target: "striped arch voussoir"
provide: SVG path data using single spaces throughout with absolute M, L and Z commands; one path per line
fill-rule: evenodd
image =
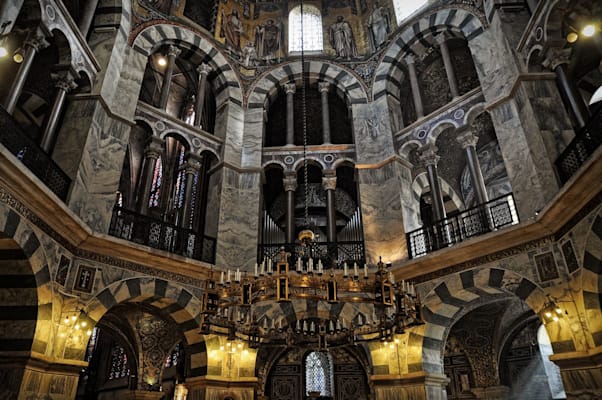
M 597 347 L 602 345 L 602 210 L 594 220 L 589 233 L 584 252 L 582 274 L 583 299 L 586 316 L 593 341 Z
M 504 269 L 487 268 L 470 270 L 449 276 L 426 295 L 423 304 L 423 318 L 426 323 L 423 334 L 422 349 L 423 370 L 427 372 L 443 373 L 443 355 L 446 339 L 451 328 L 458 320 L 471 311 L 489 302 L 505 298 L 517 297 L 524 301 L 537 313 L 546 301 L 545 293 L 536 284 L 514 272 Z
M 132 46 L 135 50 L 147 56 L 151 55 L 155 51 L 163 44 L 174 44 L 184 51 L 180 54 L 180 58 L 188 59 L 192 64 L 208 63 L 216 75 L 218 81 L 215 94 L 218 101 L 218 107 L 227 100 L 242 106 L 243 97 L 239 79 L 224 55 L 212 43 L 209 39 L 184 27 L 165 23 L 151 25 L 140 31 L 134 40 Z
M 320 81 L 325 81 L 330 83 L 335 86 L 338 91 L 345 94 L 345 99 L 348 104 L 361 104 L 369 102 L 365 86 L 362 82 L 353 72 L 338 65 L 322 61 L 315 61 L 311 60 L 306 62 L 305 70 L 312 77 Z M 249 108 L 264 108 L 265 105 L 269 105 L 277 96 L 279 86 L 300 79 L 302 70 L 300 61 L 295 61 L 283 65 L 270 71 L 258 79 L 251 91 L 247 103 Z
M 201 301 L 187 290 L 168 281 L 157 278 L 143 277 L 145 278 L 134 278 L 116 282 L 103 289 L 87 304 L 85 308 L 89 317 L 94 321 L 99 321 L 105 313 L 115 305 L 130 302 L 144 302 L 170 315 L 185 336 L 191 361 L 191 372 L 194 376 L 205 375 L 207 366 L 206 348 L 203 335 L 199 334 L 200 328 L 200 317 L 202 309 Z
M 419 205 L 420 201 L 420 198 L 424 192 L 429 186 L 428 178 L 425 172 L 424 172 L 416 176 L 412 185 L 412 190 L 414 195 L 414 199 Z M 463 201 L 453 188 L 444 180 L 439 177 L 440 185 L 443 195 L 447 195 L 452 201 L 457 208 L 459 210 L 463 209 L 464 205 Z
M 0 204 L 0 230 L 4 236 L 13 239 L 21 250 L 6 249 L 5 259 L 20 261 L 27 261 L 32 272 L 32 276 L 23 275 L 15 287 L 6 289 L 23 294 L 23 301 L 19 307 L 19 319 L 23 320 L 30 319 L 35 327 L 35 333 L 22 332 L 19 338 L 15 338 L 10 346 L 11 350 L 22 350 L 27 351 L 31 350 L 41 353 L 45 352 L 49 342 L 52 338 L 53 326 L 52 316 L 53 314 L 52 279 L 45 252 L 38 236 L 26 219 L 4 204 Z M 15 276 L 11 276 L 11 280 L 3 279 L 3 282 L 14 281 Z M 35 297 L 28 294 L 33 291 L 37 293 Z M 25 319 L 24 314 L 30 317 Z M 7 314 L 11 314 L 8 309 Z M 10 315 L 7 319 L 11 319 Z
M 485 22 L 473 13 L 465 9 L 455 8 L 442 8 L 424 16 L 410 25 L 406 26 L 391 42 L 374 74 L 373 98 L 377 99 L 388 93 L 397 93 L 401 84 L 401 79 L 403 75 L 402 68 L 404 64 L 401 60 L 405 55 L 414 55 L 421 57 L 431 47 L 436 43 L 433 34 L 446 32 L 451 36 L 464 38 L 469 41 L 483 32 Z

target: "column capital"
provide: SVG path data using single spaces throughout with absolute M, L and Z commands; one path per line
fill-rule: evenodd
M 44 35 L 38 31 L 36 31 L 28 36 L 24 42 L 24 47 L 30 47 L 38 51 L 39 51 L 49 46 L 50 44 L 46 39 Z
M 459 133 L 456 139 L 463 149 L 465 149 L 468 147 L 476 147 L 479 137 L 475 135 L 470 130 L 466 130 L 460 133 Z
M 285 192 L 292 191 L 296 191 L 298 184 L 297 186 L 297 181 L 296 176 L 288 176 L 283 179 L 283 183 Z
M 416 57 L 410 53 L 403 58 L 407 65 L 414 65 L 416 60 Z
M 287 95 L 290 94 L 294 94 L 296 91 L 296 85 L 293 81 L 292 83 L 287 83 L 283 85 L 285 92 Z
M 318 84 L 318 88 L 319 92 L 324 93 L 322 92 L 327 92 L 329 91 L 330 83 L 328 82 L 319 82 Z
M 327 191 L 330 190 L 334 190 L 336 189 L 337 177 L 335 176 L 324 176 L 322 179 L 322 183 L 323 189 Z
M 173 56 L 174 58 L 180 55 L 181 53 L 181 49 L 173 45 L 169 45 L 167 51 L 168 58 Z
M 153 136 L 149 141 L 146 148 L 144 153 L 146 158 L 158 159 L 161 155 L 163 151 L 163 147 L 164 141 L 160 139 L 157 137 Z
M 435 41 L 436 39 L 437 44 L 442 45 L 446 45 L 447 41 L 447 38 L 444 33 L 438 34 L 440 35 L 435 36 Z
M 75 82 L 71 74 L 69 73 L 51 73 L 51 78 L 54 82 L 54 86 L 61 90 L 63 90 L 67 93 L 75 89 L 79 86 Z
M 419 157 L 421 161 L 426 167 L 431 165 L 436 166 L 441 157 L 437 153 L 438 148 L 434 145 L 430 144 L 425 146 L 420 149 L 420 153 Z
M 200 171 L 202 164 L 202 156 L 193 153 L 187 152 L 186 157 L 186 161 L 184 165 L 185 173 L 188 174 L 193 174 L 193 175 Z
M 199 76 L 205 75 L 205 76 L 209 74 L 212 70 L 211 66 L 207 65 L 209 64 L 202 63 L 204 64 L 200 64 L 196 69 Z
M 569 64 L 572 50 L 572 48 L 568 48 L 564 49 L 560 48 L 550 48 L 546 53 L 545 59 L 542 62 L 542 66 L 549 69 L 553 71 L 560 65 L 565 64 Z

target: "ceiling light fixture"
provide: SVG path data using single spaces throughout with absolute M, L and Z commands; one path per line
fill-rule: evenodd
M 166 66 L 167 65 L 167 61 L 165 57 L 164 56 L 160 56 L 157 60 L 157 64 L 162 67 Z
M 596 32 L 596 27 L 592 24 L 586 24 L 588 25 L 584 26 L 581 32 L 584 36 L 588 37 L 592 37 Z
M 22 48 L 18 48 L 13 54 L 13 60 L 14 62 L 19 64 L 23 62 L 24 58 L 24 56 Z
M 573 44 L 571 43 L 575 43 L 578 40 L 579 36 L 576 32 L 569 32 L 566 37 L 567 42 Z

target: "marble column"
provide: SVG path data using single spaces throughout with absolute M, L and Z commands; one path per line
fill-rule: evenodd
M 319 82 L 318 85 L 319 92 L 321 93 L 322 118 L 323 132 L 323 144 L 330 144 L 331 142 L 330 120 L 329 111 L 328 93 L 329 89 L 330 83 L 326 82 Z
M 477 200 L 477 204 L 483 204 L 488 202 L 488 196 L 476 150 L 476 146 L 478 142 L 478 136 L 474 135 L 470 130 L 467 130 L 457 136 L 457 141 L 465 151 L 467 164 L 476 198 Z
M 139 214 L 146 215 L 149 205 L 149 199 L 153 178 L 156 163 L 163 151 L 163 140 L 153 136 L 147 146 L 145 153 L 144 168 L 142 177 L 138 191 L 138 210 Z
M 430 187 L 433 206 L 434 220 L 437 221 L 444 219 L 446 216 L 444 204 L 437 171 L 437 164 L 440 158 L 437 154 L 437 146 L 430 144 L 432 145 L 427 145 L 421 150 L 420 159 L 426 168 Z
M 336 201 L 335 195 L 337 179 L 336 175 L 336 171 L 325 171 L 322 180 L 322 186 L 326 193 L 327 197 L 327 238 L 328 242 L 334 243 L 337 239 L 336 220 Z
M 436 40 L 439 45 L 448 81 L 450 88 L 451 93 L 453 98 L 459 97 L 459 92 L 456 78 L 454 69 L 446 39 L 445 35 L 443 33 L 436 36 Z
M 199 80 L 195 105 L 195 113 L 194 126 L 201 128 L 204 103 L 206 89 L 207 77 L 211 71 L 211 67 L 207 64 L 202 64 L 197 67 L 197 71 Z
M 296 91 L 296 86 L 294 82 L 292 83 L 288 83 L 284 85 L 285 92 L 287 97 L 287 121 L 286 144 L 288 146 L 294 146 L 294 95 Z
M 171 82 L 172 77 L 175 65 L 175 61 L 177 57 L 181 52 L 181 50 L 171 44 L 168 48 L 167 56 L 168 56 L 167 64 L 162 85 L 160 99 L 158 107 L 163 110 L 166 110 L 167 105 L 168 101 Z
M 196 193 L 193 191 L 194 187 L 194 176 L 200 173 L 202 162 L 202 157 L 195 154 L 189 153 L 184 167 L 185 171 L 185 196 L 182 211 L 182 219 L 180 225 L 185 228 L 192 228 L 193 225 L 191 220 L 193 211 L 192 207 L 193 199 Z M 196 206 L 198 208 L 202 205 L 197 203 Z
M 65 104 L 66 97 L 69 92 L 77 87 L 77 85 L 70 73 L 69 73 L 59 75 L 54 73 L 52 77 L 55 81 L 55 86 L 57 90 L 51 111 L 48 118 L 40 143 L 40 147 L 48 154 L 50 154 L 54 145 L 56 138 L 57 128 L 58 122 L 62 114 L 63 108 Z
M 13 113 L 27 78 L 37 52 L 49 46 L 49 45 L 39 28 L 36 31 L 31 33 L 24 43 L 23 46 L 25 50 L 24 59 L 20 66 L 11 86 L 8 96 L 5 100 L 4 107 L 7 112 L 11 114 Z
M 78 27 L 83 37 L 86 38 L 88 34 L 93 21 L 96 10 L 98 4 L 98 0 L 89 0 L 84 3 L 83 8 L 80 19 L 78 23 Z
M 418 119 L 424 117 L 424 110 L 420 90 L 415 67 L 415 57 L 411 55 L 407 55 L 404 59 L 408 67 L 409 77 L 411 88 L 415 109 L 416 115 Z
M 297 188 L 297 180 L 295 172 L 285 174 L 283 181 L 284 188 L 286 195 L 286 243 L 294 243 L 295 239 L 295 192 Z
M 582 97 L 573 79 L 569 76 L 568 71 L 571 55 L 571 49 L 564 49 L 552 48 L 546 53 L 546 58 L 542 64 L 556 73 L 556 81 L 560 92 L 565 102 L 569 107 L 575 119 L 578 128 L 582 128 L 587 122 L 590 115 L 589 110 Z

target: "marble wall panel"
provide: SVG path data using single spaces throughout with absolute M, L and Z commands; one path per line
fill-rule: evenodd
M 354 104 L 352 107 L 353 123 L 354 141 L 357 149 L 363 149 L 357 153 L 357 164 L 373 164 L 381 162 L 394 154 L 394 147 L 387 101 L 384 97 L 373 103 L 363 104 Z
M 390 261 L 394 263 L 407 257 L 407 252 L 403 219 L 403 214 L 398 177 L 398 172 L 393 162 L 377 169 L 362 169 L 358 170 L 359 180 L 360 202 L 361 206 L 367 262 L 373 264 L 377 263 L 381 255 L 385 261 Z
M 129 137 L 130 126 L 120 121 L 110 118 L 98 103 L 95 109 L 93 121 L 89 129 L 87 138 L 83 148 L 77 149 L 81 154 L 81 159 L 72 187 L 68 205 L 93 230 L 104 233 L 108 231 L 116 194 Z
M 242 159 L 242 166 L 248 168 L 257 168 L 261 167 L 264 124 L 264 112 L 263 108 L 250 108 L 245 111 L 244 135 L 244 139 Z
M 222 186 L 223 174 L 222 167 L 220 169 L 212 173 L 209 177 L 205 222 L 204 233 L 209 236 L 215 238 L 217 237 L 219 220 L 220 198 L 221 194 L 220 191 Z
M 14 24 L 17 18 L 23 4 L 25 0 L 7 0 L 0 3 L 0 24 L 8 23 L 3 32 L 11 32 Z
M 258 240 L 258 227 L 260 211 L 260 192 L 261 178 L 259 173 L 240 173 L 224 167 L 220 199 L 218 238 L 217 236 L 216 266 L 227 268 L 239 268 L 244 271 L 252 271 L 255 265 Z
M 100 93 L 112 112 L 128 120 L 133 120 L 145 69 L 148 58 L 129 47 L 125 46 L 119 52 L 119 56 L 124 58 L 123 63 L 115 63 L 122 68 L 111 69 L 111 75 L 105 76 L 105 82 L 116 82 L 116 88 L 111 85 L 104 86 Z
M 225 133 L 223 152 L 223 162 L 237 166 L 241 166 L 241 161 L 244 143 L 244 121 L 245 115 L 241 105 L 229 102 L 227 106 L 223 107 L 216 117 L 216 135 L 219 136 L 218 130 L 224 129 Z

